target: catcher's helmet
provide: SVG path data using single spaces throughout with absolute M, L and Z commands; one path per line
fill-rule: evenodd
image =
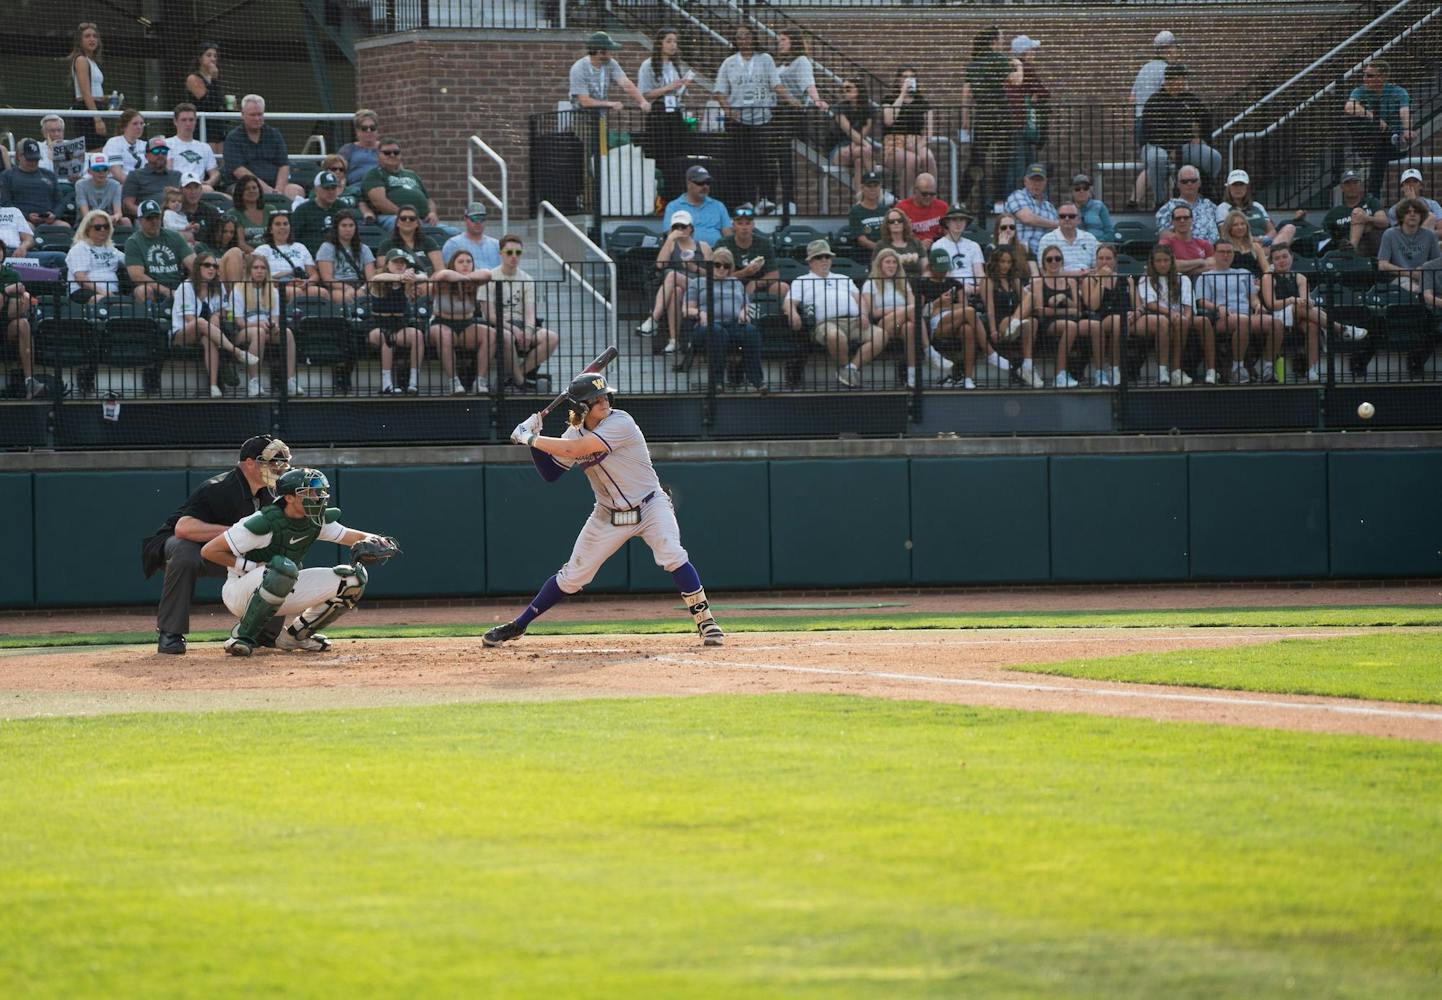
M 568 410 L 579 420 L 583 418 L 592 403 L 601 398 L 614 396 L 615 391 L 601 373 L 583 373 L 574 377 L 568 386 L 566 394 Z
M 330 489 L 327 477 L 318 470 L 310 468 L 293 468 L 282 475 L 277 482 L 276 491 L 279 496 L 294 495 L 300 499 L 307 519 L 317 526 L 323 525 L 325 513 L 330 499 Z

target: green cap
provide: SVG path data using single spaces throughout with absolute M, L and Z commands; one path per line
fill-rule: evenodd
M 145 218 L 162 215 L 162 209 L 159 203 L 152 199 L 147 199 L 139 204 L 137 212 L 139 218 Z
M 601 31 L 597 31 L 588 36 L 587 45 L 587 50 L 619 50 L 622 46 L 612 38 L 607 32 Z

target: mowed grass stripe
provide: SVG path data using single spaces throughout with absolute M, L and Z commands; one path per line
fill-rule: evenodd
M 836 616 L 788 615 L 720 618 L 728 632 L 786 632 L 982 628 L 1314 627 L 1442 627 L 1442 606 L 1393 606 L 1186 609 L 1139 611 L 1087 611 L 992 613 L 987 612 L 929 613 L 896 613 Z M 528 635 L 552 636 L 598 634 L 676 634 L 692 632 L 695 627 L 680 613 L 663 618 L 574 622 L 540 619 L 531 625 Z M 333 638 L 467 637 L 481 635 L 496 622 L 488 620 L 436 625 L 383 625 L 343 627 L 326 631 Z M 0 637 L 0 648 L 32 648 L 52 646 L 113 645 L 154 642 L 154 631 L 122 631 L 118 632 L 13 635 Z M 192 632 L 190 641 L 219 641 L 229 633 L 218 631 Z
M 1008 669 L 1088 679 L 1288 694 L 1320 695 L 1442 705 L 1442 633 L 1416 632 L 1314 639 L 1286 639 L 1271 643 L 1206 650 L 1181 650 L 1096 659 L 1081 659 L 1012 667 Z
M 988 996 L 1435 995 L 1442 961 L 1442 749 L 1426 744 L 818 696 L 771 696 L 332 712 L 141 716 L 27 721 L 0 726 L 0 898 L 0 991 L 7 995 L 266 994 Z

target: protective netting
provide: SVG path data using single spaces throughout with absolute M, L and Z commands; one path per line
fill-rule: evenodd
M 457 441 L 492 437 L 612 342 L 622 349 L 613 380 L 624 395 L 656 405 L 658 434 L 684 437 L 1320 428 L 1357 425 L 1357 403 L 1375 403 L 1373 426 L 1436 426 L 1438 215 L 1442 18 L 1433 4 L 1354 5 L 1314 24 L 1301 4 L 1279 4 L 1269 27 L 1232 8 L 1215 33 L 1192 5 L 1023 5 L 966 14 L 957 31 L 924 30 L 945 5 L 573 4 L 280 2 L 107 5 L 16 0 L 16 31 L 2 37 L 5 148 L 40 139 L 57 176 L 54 220 L 36 221 L 25 204 L 0 209 L 0 236 L 26 258 L 7 262 L 28 291 L 8 296 L 0 351 L 7 399 L 33 405 L 6 413 L 4 444 L 73 446 L 229 440 L 236 420 L 323 441 Z M 280 303 L 254 364 L 235 357 L 244 323 L 220 310 L 215 341 L 175 330 L 172 302 L 137 299 L 126 257 L 134 220 L 113 228 L 116 270 L 78 298 L 74 248 L 89 170 L 73 143 L 97 152 L 121 123 L 77 108 L 67 60 L 82 23 L 94 23 L 101 42 L 93 103 L 141 110 L 140 140 L 177 135 L 170 111 L 188 97 L 201 108 L 195 141 L 220 147 L 247 93 L 266 97 L 266 118 L 286 139 L 292 179 L 308 189 L 329 155 L 355 139 L 355 40 L 388 31 L 500 28 L 475 42 L 479 74 L 489 47 L 547 35 L 564 17 L 579 59 L 600 27 L 627 41 L 616 57 L 632 80 L 661 26 L 676 26 L 683 67 L 695 75 L 682 100 L 643 110 L 625 93 L 619 109 L 552 110 L 568 88 L 558 75 L 515 104 L 529 139 L 508 155 L 530 181 L 530 211 L 544 201 L 579 219 L 616 262 L 552 258 L 533 239 L 525 248 L 535 320 L 514 328 L 488 285 L 473 315 L 437 317 L 438 288 L 422 277 L 406 292 L 404 327 L 381 329 L 369 289 L 314 286 Z M 810 50 L 815 91 L 727 90 L 732 107 L 775 100 L 771 116 L 727 115 L 716 95 L 741 29 L 783 69 Z M 673 214 L 690 195 L 698 217 L 706 195 L 727 207 L 726 239 L 695 229 L 706 249 L 670 242 Z M 208 224 L 186 237 L 218 252 L 227 297 L 247 276 L 250 245 L 212 244 Z M 725 245 L 746 286 L 737 294 L 711 254 Z M 961 223 L 944 262 L 930 261 L 950 214 Z M 378 258 L 390 234 L 363 218 L 361 239 Z M 464 224 L 454 217 L 424 221 L 439 246 Z M 871 274 L 886 244 L 900 254 L 899 275 Z M 258 224 L 305 193 L 269 194 Z M 1061 269 L 1048 274 L 1047 244 L 1060 238 Z M 47 110 L 63 116 L 63 137 L 41 127 Z M 350 197 L 364 199 L 360 176 L 341 179 Z M 710 185 L 691 189 L 687 171 L 700 168 Z M 414 114 L 427 114 L 419 69 Z M 1223 237 L 1233 244 L 1230 267 L 1216 251 Z

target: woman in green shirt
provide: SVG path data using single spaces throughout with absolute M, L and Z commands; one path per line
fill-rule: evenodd
M 246 176 L 237 180 L 233 193 L 233 206 L 229 215 L 235 219 L 242 248 L 248 255 L 256 247 L 264 243 L 269 214 L 265 206 L 264 197 L 259 181 L 254 176 Z

